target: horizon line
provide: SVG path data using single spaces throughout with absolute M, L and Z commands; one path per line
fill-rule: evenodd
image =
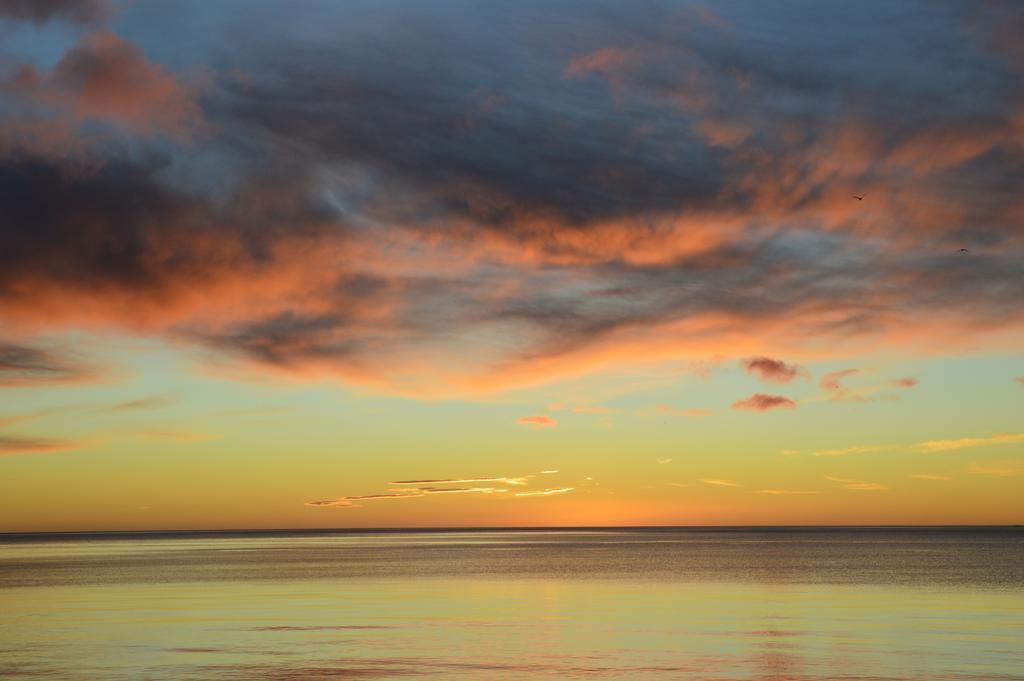
M 293 534 L 340 534 L 460 532 L 489 532 L 639 530 L 777 530 L 912 529 L 1024 529 L 1024 523 L 1004 523 L 1000 524 L 763 524 L 669 525 L 597 525 L 499 526 L 345 527 L 316 528 L 312 527 L 244 528 L 148 529 L 8 531 L 0 531 L 0 540 L 25 537 L 68 537 L 163 535 Z

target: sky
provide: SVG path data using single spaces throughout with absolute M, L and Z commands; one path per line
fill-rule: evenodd
M 0 531 L 327 527 L 1024 523 L 1024 6 L 1017 2 L 607 1 L 484 3 L 467 0 L 242 1 L 0 0 Z

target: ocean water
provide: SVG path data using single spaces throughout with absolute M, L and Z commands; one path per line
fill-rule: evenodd
M 0 536 L 0 677 L 7 679 L 470 679 L 725 679 L 789 680 L 1024 679 L 1024 529 L 805 529 L 666 529 L 347 533 L 277 533 L 27 536 Z

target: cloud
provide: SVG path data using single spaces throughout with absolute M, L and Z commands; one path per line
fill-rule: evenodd
M 0 427 L 3 427 L 32 421 L 49 416 L 65 413 L 76 408 L 72 406 L 57 406 L 6 416 L 0 416 Z
M 659 458 L 654 461 L 658 464 L 661 465 L 672 463 L 673 459 L 671 458 Z
M 65 439 L 32 437 L 21 437 L 0 435 L 0 455 L 37 454 L 70 450 L 82 447 L 83 443 Z
M 1018 382 L 1016 383 L 1024 384 L 1024 376 L 1020 376 L 1015 378 L 1014 381 Z
M 780 408 L 791 409 L 796 407 L 796 403 L 789 398 L 782 396 L 762 394 L 758 393 L 748 398 L 732 403 L 732 409 L 746 410 L 765 411 Z
M 1018 462 L 1002 462 L 986 464 L 971 463 L 968 468 L 969 472 L 974 474 L 1000 478 L 1007 477 L 1015 477 L 1024 474 L 1024 468 Z
M 144 411 L 160 409 L 168 407 L 174 404 L 175 400 L 167 396 L 159 395 L 154 395 L 121 402 L 102 408 L 101 411 L 114 413 L 119 412 Z
M 622 70 L 637 58 L 632 54 L 619 48 L 605 48 L 589 53 L 573 57 L 565 68 L 564 77 L 568 79 L 580 77 L 595 72 L 613 75 Z
M 95 370 L 66 355 L 49 348 L 0 341 L 0 387 L 20 387 L 53 384 L 72 384 L 91 380 L 97 376 Z
M 80 24 L 91 24 L 100 22 L 110 16 L 112 8 L 108 0 L 1 0 L 0 5 L 0 17 L 32 22 L 42 24 L 54 19 L 65 19 Z
M 430 479 L 404 480 L 388 482 L 392 485 L 427 485 L 450 484 L 459 484 L 485 482 L 493 482 L 511 485 L 523 485 L 527 484 L 527 477 L 494 477 L 488 478 L 464 478 Z
M 520 492 L 515 493 L 515 496 L 519 497 L 540 496 L 547 496 L 572 492 L 575 489 L 571 487 L 566 487 L 562 488 L 551 488 L 534 491 Z
M 926 441 L 911 445 L 913 449 L 925 453 L 931 453 L 983 446 L 1024 442 L 1024 433 L 1006 433 L 985 437 L 963 438 L 955 439 Z
M 148 134 L 160 132 L 186 139 L 203 126 L 202 114 L 194 91 L 175 76 L 158 65 L 149 62 L 138 47 L 107 31 L 86 33 L 57 63 L 49 73 L 39 73 L 31 65 L 24 65 L 9 79 L 5 89 L 36 105 L 70 116 L 77 122 L 93 120 L 111 123 L 135 133 Z
M 787 384 L 798 376 L 807 376 L 806 370 L 800 366 L 787 364 L 783 361 L 761 356 L 742 360 L 741 364 L 748 374 L 756 374 L 762 381 L 780 384 Z
M 774 495 L 816 495 L 821 493 L 820 491 L 808 490 L 769 489 L 762 489 L 755 492 L 759 494 Z
M 577 406 L 572 410 L 576 413 L 597 414 L 608 414 L 614 411 L 607 407 L 599 406 Z
M 541 476 L 542 475 L 559 473 L 559 470 L 555 469 L 549 469 L 551 470 L 546 470 L 540 471 Z
M 830 476 L 825 476 L 825 479 L 842 484 L 844 488 L 857 491 L 887 491 L 889 487 L 880 483 L 866 482 L 862 480 L 845 478 Z
M 423 493 L 417 492 L 376 494 L 340 497 L 336 499 L 321 500 L 306 502 L 304 505 L 314 507 L 356 507 L 359 505 L 352 502 L 374 500 L 397 499 L 422 497 Z
M 836 449 L 814 451 L 813 455 L 820 457 L 837 457 L 858 454 L 885 451 L 892 448 L 887 446 L 873 445 L 862 445 Z
M 684 409 L 665 404 L 660 404 L 655 406 L 655 412 L 659 414 L 686 417 L 698 417 L 709 416 L 713 412 L 702 409 L 690 408 Z
M 935 474 L 913 474 L 909 477 L 916 479 L 930 481 L 949 481 L 953 479 L 948 476 L 941 475 Z
M 918 379 L 914 377 L 904 377 L 890 382 L 893 386 L 901 388 L 911 388 L 916 387 L 919 383 Z
M 852 368 L 839 371 L 831 372 L 824 374 L 819 382 L 819 386 L 824 390 L 841 395 L 845 393 L 845 387 L 840 383 L 843 379 L 860 373 L 859 369 Z
M 282 6 L 254 13 L 161 13 L 160 31 L 133 31 L 134 44 L 110 32 L 61 33 L 74 41 L 51 69 L 32 54 L 9 54 L 0 65 L 0 326 L 42 333 L 105 330 L 171 341 L 220 375 L 338 381 L 392 394 L 437 398 L 485 394 L 643 363 L 682 362 L 701 357 L 785 357 L 791 362 L 836 361 L 867 348 L 920 355 L 965 348 L 1009 349 L 1023 327 L 1019 198 L 1013 190 L 1022 166 L 1020 74 L 1012 30 L 1020 9 L 934 12 L 923 26 L 916 7 L 894 9 L 883 23 L 854 7 L 810 16 L 784 1 L 785 27 L 766 41 L 764 15 L 753 6 L 720 10 L 731 33 L 708 29 L 666 5 L 612 6 L 560 20 L 536 5 L 446 13 L 403 4 L 401 25 L 379 4 L 319 15 L 316 30 Z M 188 76 L 177 64 L 224 64 L 213 36 L 261 36 L 232 43 L 231 63 L 245 78 Z M 70 3 L 6 3 L 7 13 L 32 21 L 76 15 Z M 852 34 L 867 48 L 851 54 L 833 46 Z M 395 51 L 417 53 L 417 60 L 392 60 Z M 920 49 L 903 50 L 911 33 Z
M 447 487 L 418 487 L 417 491 L 427 494 L 467 493 L 477 493 L 481 494 L 502 493 L 507 492 L 509 490 L 490 487 L 473 487 L 469 488 Z
M 149 430 L 141 434 L 152 439 L 171 440 L 181 442 L 195 442 L 215 439 L 215 436 L 203 433 L 184 430 Z
M 742 486 L 738 483 L 730 480 L 718 479 L 700 479 L 700 483 L 701 482 L 707 485 L 718 486 L 733 487 L 737 487 Z
M 526 426 L 533 428 L 553 428 L 557 426 L 558 422 L 556 419 L 545 415 L 531 415 L 518 418 L 515 422 L 516 424 Z

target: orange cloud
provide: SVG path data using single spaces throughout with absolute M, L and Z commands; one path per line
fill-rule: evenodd
M 194 90 L 158 65 L 150 63 L 137 47 L 106 31 L 84 34 L 78 43 L 68 51 L 49 73 L 40 74 L 30 66 L 22 66 L 8 87 L 16 92 L 41 104 L 65 111 L 78 120 L 98 120 L 113 123 L 137 133 L 150 134 L 156 132 L 167 133 L 180 138 L 187 138 L 204 125 Z
M 81 443 L 69 440 L 54 438 L 23 437 L 0 435 L 0 455 L 37 454 L 70 450 L 85 446 Z
M 732 403 L 732 409 L 743 410 L 766 411 L 780 408 L 791 409 L 796 407 L 796 403 L 789 398 L 782 396 L 762 394 L 758 393 L 748 398 Z
M 516 424 L 536 428 L 553 428 L 557 425 L 558 421 L 551 417 L 544 415 L 531 415 L 521 417 L 516 420 Z
M 563 76 L 568 79 L 575 78 L 594 72 L 599 72 L 607 74 L 615 74 L 619 72 L 636 59 L 634 55 L 621 49 L 615 48 L 606 48 L 572 58 L 566 67 Z

